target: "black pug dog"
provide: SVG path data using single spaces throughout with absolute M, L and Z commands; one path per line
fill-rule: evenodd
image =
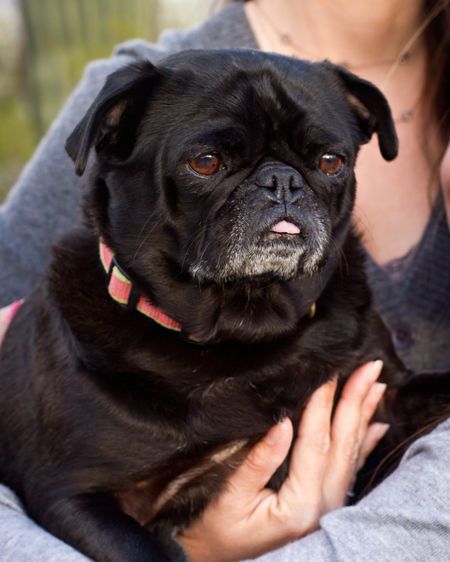
M 376 132 L 383 157 L 389 161 L 397 155 L 397 139 L 387 101 L 375 86 L 328 62 L 314 64 L 255 51 L 183 51 L 155 66 L 145 61 L 114 72 L 66 144 L 79 175 L 87 168 L 84 185 L 87 225 L 70 234 L 57 246 L 46 279 L 19 309 L 1 348 L 0 479 L 19 493 L 33 519 L 96 561 L 133 562 L 166 560 L 162 538 L 196 518 L 255 442 L 279 419 L 288 414 L 295 423 L 312 392 L 338 372 L 342 382 L 360 363 L 377 358 L 384 359 L 384 379 L 393 390 L 402 386 L 409 376 L 392 349 L 389 334 L 371 306 L 360 246 L 351 224 L 355 193 L 354 165 L 358 150 Z M 286 475 L 284 466 L 270 484 L 276 488 Z

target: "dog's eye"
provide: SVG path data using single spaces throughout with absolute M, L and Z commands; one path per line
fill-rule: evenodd
M 342 169 L 343 163 L 343 159 L 339 156 L 335 154 L 330 153 L 326 153 L 320 158 L 319 167 L 322 172 L 328 175 L 334 175 L 338 173 Z
M 216 173 L 220 170 L 224 168 L 223 162 L 221 160 L 216 154 L 203 154 L 193 159 L 188 161 L 189 166 L 197 173 L 203 175 L 212 175 Z

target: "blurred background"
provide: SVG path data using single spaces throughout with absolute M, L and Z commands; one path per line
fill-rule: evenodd
M 85 64 L 90 60 L 109 56 L 115 44 L 130 38 L 140 37 L 154 42 L 162 29 L 169 28 L 183 29 L 198 23 L 205 18 L 212 8 L 215 0 L 0 0 L 0 201 L 2 200 L 68 95 L 80 78 Z

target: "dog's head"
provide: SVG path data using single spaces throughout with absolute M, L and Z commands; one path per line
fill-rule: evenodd
M 88 179 L 90 209 L 100 235 L 111 245 L 127 268 L 144 280 L 151 279 L 155 267 L 163 264 L 166 275 L 190 280 L 199 285 L 267 282 L 313 276 L 339 249 L 350 224 L 355 192 L 354 165 L 359 146 L 377 133 L 381 153 L 388 161 L 397 155 L 397 140 L 389 107 L 381 92 L 371 84 L 328 62 L 315 64 L 260 52 L 258 51 L 189 51 L 172 56 L 156 66 L 144 61 L 113 73 L 85 116 L 67 141 L 67 151 L 75 162 L 78 175 L 84 173 L 92 147 L 96 149 Z

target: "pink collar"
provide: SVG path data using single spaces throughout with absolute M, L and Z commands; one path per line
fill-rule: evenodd
M 25 300 L 22 299 L 17 301 L 16 301 L 9 305 L 5 307 L 0 309 L 0 344 L 1 344 L 8 328 L 18 310 Z
M 135 309 L 167 329 L 179 332 L 182 332 L 182 325 L 172 318 L 151 302 L 149 298 L 139 294 L 129 277 L 117 262 L 111 249 L 104 243 L 100 241 L 99 248 L 101 261 L 105 270 L 108 275 L 108 291 L 113 300 L 130 309 Z M 316 311 L 316 304 L 314 301 L 307 314 L 309 318 L 314 318 Z M 189 335 L 189 341 L 200 342 L 194 337 Z
M 108 275 L 108 291 L 113 300 L 130 309 L 135 309 L 164 327 L 181 333 L 182 329 L 181 324 L 166 314 L 159 308 L 152 303 L 148 297 L 138 294 L 132 282 L 124 271 L 118 264 L 111 250 L 107 245 L 100 241 L 99 247 L 100 251 L 100 258 L 104 268 Z

